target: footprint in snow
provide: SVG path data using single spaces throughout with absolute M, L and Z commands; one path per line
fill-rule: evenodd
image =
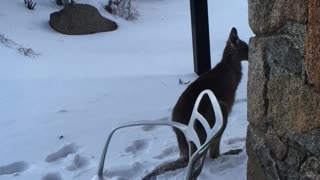
M 65 109 L 60 109 L 62 110 L 57 111 L 57 113 L 62 114 L 68 113 L 69 111 Z
M 78 148 L 75 144 L 71 143 L 72 144 L 68 144 L 62 147 L 58 150 L 57 151 L 52 153 L 48 155 L 47 156 L 45 160 L 46 162 L 51 163 L 58 161 L 60 159 L 65 158 L 69 155 L 71 154 L 75 154 L 77 152 Z
M 148 140 L 142 139 L 138 140 L 133 141 L 133 143 L 126 148 L 125 151 L 127 153 L 135 154 L 144 150 L 147 149 L 147 148 L 149 144 L 147 141 Z
M 7 165 L 1 166 L 0 167 L 0 176 L 3 175 L 8 175 L 12 174 L 17 175 L 15 174 L 21 173 L 27 170 L 29 166 L 28 163 L 27 163 L 23 161 L 17 161 L 19 162 L 15 162 Z
M 224 143 L 231 147 L 232 148 L 241 148 L 243 146 L 246 139 L 245 137 L 235 137 L 237 138 L 233 138 L 225 140 Z
M 89 162 L 89 159 L 86 157 L 82 156 L 78 154 L 74 154 L 76 155 L 71 156 L 71 160 L 70 161 L 66 167 L 66 170 L 71 171 L 75 171 L 83 168 L 88 166 Z
M 246 139 L 245 137 L 235 137 L 237 138 L 232 138 L 225 141 L 225 143 L 229 145 L 233 144 L 240 143 L 244 142 Z
M 142 130 L 147 132 L 150 131 L 154 130 L 157 126 L 153 125 L 146 125 L 142 127 Z
M 90 158 L 86 156 L 82 155 L 82 154 L 79 150 L 79 146 L 73 143 L 71 143 L 63 146 L 56 151 L 50 154 L 48 154 L 45 160 L 48 163 L 50 163 L 49 170 L 51 166 L 56 170 L 56 166 L 60 166 L 60 169 L 64 169 L 66 174 L 72 173 L 70 175 L 74 178 L 72 179 L 76 179 L 80 176 L 81 176 L 90 169 Z M 48 173 L 43 176 L 41 180 L 64 180 L 59 172 L 55 172 L 51 170 L 51 173 Z M 55 163 L 55 162 L 59 162 L 60 163 Z
M 62 180 L 62 178 L 60 174 L 56 172 L 52 173 L 49 173 L 42 177 L 42 180 Z
M 240 153 L 240 154 L 232 156 L 225 155 L 221 156 L 216 159 L 206 162 L 210 164 L 206 165 L 206 164 L 204 165 L 210 167 L 209 171 L 212 173 L 220 173 L 236 167 L 240 165 L 244 165 L 246 161 L 247 157 L 248 156 L 244 153 Z
M 154 157 L 154 159 L 157 159 L 161 160 L 171 155 L 178 154 L 179 150 L 177 146 L 170 146 L 172 147 L 168 147 L 163 150 L 160 154 Z
M 141 179 L 140 175 L 141 176 L 147 168 L 144 166 L 142 162 L 136 162 L 132 164 L 127 166 L 114 168 L 110 170 L 106 170 L 104 171 L 104 175 L 110 178 L 112 178 L 112 180 L 139 180 Z

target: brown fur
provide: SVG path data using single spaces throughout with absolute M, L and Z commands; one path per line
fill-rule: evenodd
M 214 140 L 210 148 L 209 155 L 211 158 L 215 158 L 219 156 L 220 152 L 219 150 L 221 137 L 227 125 L 227 119 L 234 103 L 236 90 L 242 77 L 241 60 L 247 60 L 248 56 L 248 46 L 246 43 L 239 39 L 236 28 L 232 28 L 230 35 L 223 53 L 222 59 L 212 70 L 202 75 L 187 87 L 178 100 L 173 110 L 172 116 L 172 120 L 178 122 L 185 124 L 188 124 L 196 98 L 204 89 L 209 89 L 214 93 L 218 100 L 223 114 L 223 125 L 222 129 Z M 165 164 L 158 167 L 152 172 L 142 179 L 147 180 L 155 176 L 163 173 L 167 171 L 170 171 L 185 167 L 187 166 L 188 158 L 188 145 L 183 133 L 176 129 L 174 129 L 177 139 L 180 151 L 180 157 L 177 161 Z M 215 124 L 214 112 L 212 110 L 209 99 L 207 96 L 200 102 L 199 111 L 208 121 L 211 127 Z M 200 124 L 196 124 L 196 130 L 202 144 L 205 141 L 206 135 Z M 195 176 L 197 177 L 200 172 Z M 175 162 L 178 165 L 174 165 Z

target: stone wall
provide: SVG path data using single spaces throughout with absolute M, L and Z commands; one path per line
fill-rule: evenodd
M 320 0 L 249 0 L 249 24 L 256 36 L 250 39 L 249 56 L 248 105 L 248 117 L 249 125 L 247 135 L 247 149 L 248 159 L 247 180 L 254 180 L 287 180 L 320 180 Z

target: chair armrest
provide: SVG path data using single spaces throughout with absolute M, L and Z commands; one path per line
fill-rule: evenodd
M 142 126 L 149 125 L 164 126 L 168 126 L 176 128 L 183 132 L 185 134 L 187 127 L 185 124 L 180 123 L 168 120 L 165 120 L 161 119 L 159 120 L 142 120 L 130 122 L 123 123 L 113 129 L 110 133 L 104 147 L 101 157 L 97 176 L 101 178 L 102 176 L 103 178 L 103 172 L 105 160 L 107 152 L 111 139 L 113 135 L 117 130 L 129 127 Z

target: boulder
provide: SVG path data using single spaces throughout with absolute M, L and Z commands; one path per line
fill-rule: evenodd
M 320 0 L 248 0 L 249 6 L 249 23 L 252 30 L 257 36 L 250 39 L 249 50 L 248 95 L 248 119 L 249 123 L 246 143 L 248 158 L 247 180 L 266 179 L 275 180 L 320 180 L 320 73 L 320 48 L 319 44 L 320 34 Z
M 319 47 L 320 31 L 319 27 L 320 21 L 320 1 L 318 0 L 310 0 L 309 3 L 308 24 L 308 30 L 306 42 L 305 66 L 308 78 L 308 83 L 314 86 L 319 93 L 320 91 L 320 60 L 319 62 L 320 56 L 320 45 Z
M 76 4 L 74 5 L 68 6 L 61 10 L 62 11 L 55 12 L 50 15 L 50 19 L 49 23 L 52 28 L 57 31 L 63 34 L 72 35 L 80 35 L 91 34 L 101 32 L 113 31 L 118 27 L 116 23 L 110 20 L 103 17 L 96 8 L 90 5 L 86 4 Z
M 308 8 L 308 0 L 267 0 L 269 1 L 263 0 L 248 0 L 249 10 L 249 24 L 253 32 L 257 35 L 262 35 L 271 34 L 283 26 L 285 22 L 291 21 L 298 22 L 303 24 L 307 22 Z

